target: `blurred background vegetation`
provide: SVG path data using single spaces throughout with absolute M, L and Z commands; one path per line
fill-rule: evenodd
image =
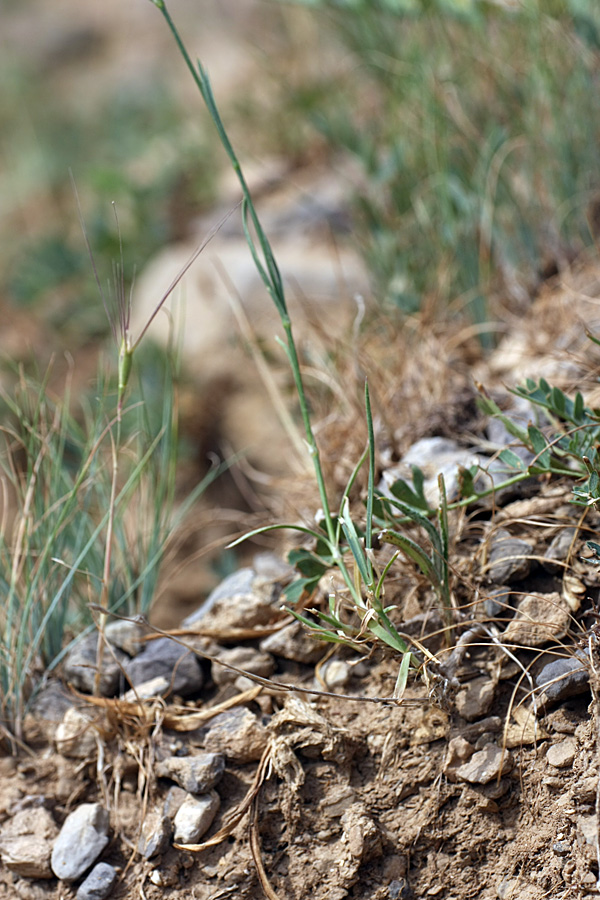
M 590 0 L 315 0 L 293 3 L 260 0 L 202 4 L 173 0 L 170 10 L 182 25 L 188 44 L 206 62 L 228 127 L 244 161 L 284 157 L 295 167 L 342 154 L 356 164 L 353 234 L 367 261 L 376 298 L 403 313 L 465 314 L 488 346 L 495 340 L 492 318 L 522 310 L 540 282 L 594 243 L 600 218 L 599 113 L 600 7 Z M 0 196 L 0 303 L 43 324 L 45 346 L 73 349 L 108 333 L 81 234 L 68 172 L 72 170 L 82 201 L 89 237 L 105 280 L 119 256 L 119 240 L 110 202 L 116 201 L 127 280 L 160 248 L 193 232 L 194 219 L 218 201 L 218 173 L 225 166 L 210 126 L 161 27 L 160 17 L 147 0 L 90 4 L 25 0 L 4 5 L 0 58 Z

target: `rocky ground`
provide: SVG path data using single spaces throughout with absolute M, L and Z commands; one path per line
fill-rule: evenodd
M 135 623 L 116 620 L 108 627 L 101 697 L 92 698 L 95 640 L 81 643 L 64 663 L 61 680 L 48 683 L 27 726 L 27 752 L 2 758 L 0 853 L 3 861 L 1 896 L 31 898 L 178 897 L 381 898 L 584 898 L 597 896 L 598 857 L 596 661 L 595 612 L 600 580 L 584 541 L 597 536 L 598 514 L 570 504 L 571 482 L 534 477 L 451 519 L 454 609 L 450 638 L 429 585 L 406 563 L 393 568 L 386 596 L 399 629 L 437 657 L 439 668 L 426 664 L 399 704 L 391 701 L 399 661 L 377 645 L 333 654 L 280 612 L 282 590 L 293 574 L 282 558 L 266 552 L 229 577 L 168 636 Z M 597 359 L 586 343 L 581 322 L 598 293 L 596 268 L 582 265 L 546 288 L 516 332 L 507 336 L 479 373 L 499 399 L 512 366 L 544 372 L 561 384 L 593 388 Z M 449 484 L 455 463 L 488 456 L 509 438 L 484 416 L 465 416 L 464 429 L 420 438 L 413 446 L 426 475 L 444 467 Z
M 376 644 L 332 653 L 281 611 L 282 591 L 293 576 L 282 548 L 258 553 L 199 603 L 205 576 L 192 568 L 167 570 L 152 626 L 115 619 L 107 628 L 100 696 L 93 697 L 96 638 L 84 641 L 66 658 L 59 677 L 46 683 L 27 722 L 24 746 L 4 746 L 0 762 L 0 897 L 39 900 L 121 898 L 223 900 L 230 897 L 331 900 L 422 900 L 589 898 L 598 896 L 598 738 L 596 616 L 600 579 L 585 541 L 598 538 L 598 513 L 572 504 L 572 480 L 538 476 L 450 516 L 453 611 L 448 624 L 429 585 L 408 561 L 396 563 L 388 576 L 386 597 L 398 629 L 412 640 L 425 665 L 399 703 L 392 700 L 399 659 Z M 352 175 L 327 165 L 292 174 L 284 166 L 277 191 L 265 188 L 262 209 L 293 286 L 316 271 L 320 280 L 297 290 L 334 298 L 333 321 L 308 349 L 309 374 L 335 355 L 326 341 L 335 334 L 338 372 L 321 371 L 329 393 L 314 399 L 327 482 L 339 491 L 365 444 L 364 417 L 353 400 L 368 372 L 374 401 L 381 490 L 419 463 L 432 493 L 442 468 L 450 491 L 459 465 L 488 468 L 498 450 L 515 443 L 499 422 L 481 415 L 475 403 L 479 381 L 510 416 L 526 425 L 535 413 L 512 398 L 506 388 L 541 375 L 567 392 L 578 390 L 597 408 L 598 353 L 584 333 L 599 328 L 600 272 L 596 263 L 581 261 L 544 286 L 533 303 L 504 311 L 505 338 L 485 360 L 471 334 L 430 322 L 372 322 L 357 339 L 363 309 L 351 297 L 365 287 L 363 270 L 345 244 L 343 184 Z M 218 409 L 220 435 L 233 445 L 249 443 L 252 422 L 264 422 L 265 382 L 250 372 L 249 356 L 234 374 L 219 371 L 224 357 L 192 344 L 188 359 L 203 363 L 195 377 L 212 379 L 209 395 L 228 398 Z M 303 450 L 278 432 L 259 455 L 274 476 L 261 493 L 282 517 L 312 519 L 319 503 L 304 469 L 293 469 L 290 460 Z M 200 29 L 195 33 L 216 82 L 230 86 L 250 76 L 242 31 L 253 26 L 254 4 L 247 2 L 227 54 Z M 132 4 L 125 25 L 130 68 L 156 64 L 144 47 L 166 54 L 158 22 Z M 255 292 L 239 233 L 232 227 L 221 232 L 215 254 L 225 260 L 245 301 Z M 142 318 L 155 282 L 189 250 L 167 247 L 140 279 L 137 312 Z M 105 4 L 93 27 L 103 33 L 102 76 L 117 77 L 110 17 L 121 4 Z M 26 45 L 49 60 L 50 13 L 39 3 L 45 24 Z M 215 419 L 215 404 L 184 408 L 190 432 Z M 223 285 L 208 268 L 194 278 L 204 300 L 211 291 L 223 301 Z M 9 40 L 20 41 L 27 28 L 26 10 L 14 7 Z M 230 311 L 210 338 L 214 347 L 233 329 Z M 229 27 L 232 5 L 211 4 L 211 16 Z M 13 324 L 16 342 L 33 323 L 25 314 Z M 310 603 L 321 605 L 332 585 L 326 576 Z M 90 28 L 82 5 L 72 33 Z M 192 246 L 206 223 L 187 234 Z M 332 396 L 340 412 L 325 416 Z M 324 228 L 337 239 L 325 247 Z

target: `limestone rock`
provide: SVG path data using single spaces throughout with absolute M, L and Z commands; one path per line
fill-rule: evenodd
M 457 780 L 476 784 L 487 784 L 512 769 L 513 761 L 509 752 L 492 743 L 488 743 L 481 750 L 477 752 L 465 763 L 456 769 Z
M 326 649 L 323 644 L 310 635 L 306 628 L 298 622 L 293 622 L 263 639 L 260 643 L 261 652 L 267 652 L 286 659 L 311 665 L 317 662 L 324 654 Z
M 174 820 L 174 844 L 196 844 L 209 829 L 220 806 L 220 797 L 214 790 L 200 796 L 189 795 L 179 809 Z
M 502 642 L 509 644 L 514 644 L 524 647 L 538 647 L 548 642 L 562 638 L 568 631 L 570 620 L 570 611 L 567 603 L 557 592 L 549 593 L 530 594 L 521 598 L 517 605 L 514 618 L 508 625 L 502 636 Z
M 203 682 L 203 673 L 197 658 L 193 652 L 177 642 L 167 638 L 162 638 L 147 643 L 143 651 L 124 665 L 124 671 L 129 681 L 134 687 L 161 676 L 165 678 L 169 685 L 168 694 L 180 694 L 184 696 L 197 692 L 201 689 Z
M 227 758 L 235 762 L 244 763 L 255 761 L 260 759 L 267 745 L 269 738 L 266 728 L 262 725 L 257 716 L 245 707 L 238 706 L 219 714 L 205 726 L 194 733 L 194 739 L 201 743 L 206 750 L 224 754 Z
M 273 658 L 270 654 L 262 652 L 250 647 L 237 646 L 229 649 L 220 650 L 216 655 L 222 661 L 250 673 L 263 677 L 268 677 L 273 673 L 275 666 Z M 212 663 L 212 677 L 217 686 L 235 682 L 239 674 L 218 664 Z
M 56 730 L 55 740 L 57 751 L 64 756 L 79 759 L 88 759 L 94 757 L 97 750 L 96 734 L 93 724 L 93 715 L 73 707 L 67 710 L 62 721 Z
M 68 816 L 64 823 L 54 846 L 51 859 L 52 870 L 57 878 L 68 882 L 75 881 L 85 873 L 96 860 L 108 842 L 109 815 L 107 811 L 98 803 L 82 804 Z
M 109 895 L 117 880 L 117 872 L 112 866 L 104 862 L 99 862 L 92 870 L 80 886 L 76 895 L 76 900 L 105 900 Z
M 93 693 L 95 685 L 98 637 L 95 631 L 77 643 L 68 653 L 63 664 L 63 671 L 66 677 L 78 690 L 88 693 Z M 118 692 L 120 683 L 123 679 L 121 665 L 128 660 L 126 654 L 114 647 L 104 647 L 101 666 L 100 691 L 105 696 L 113 696 Z
M 488 581 L 498 584 L 509 584 L 523 579 L 529 574 L 532 564 L 532 557 L 535 551 L 533 545 L 527 541 L 512 537 L 506 530 L 500 529 L 492 538 L 488 553 L 488 557 L 485 572 Z
M 573 737 L 567 737 L 561 741 L 552 745 L 547 752 L 546 757 L 549 764 L 557 768 L 563 768 L 571 765 L 577 753 L 578 747 L 578 741 Z
M 158 763 L 155 768 L 155 773 L 160 777 L 166 777 L 176 781 L 178 785 L 188 793 L 199 794 L 207 792 L 219 782 L 223 775 L 225 768 L 225 756 L 220 753 L 205 753 L 194 756 L 180 757 L 171 757 Z
M 6 867 L 19 875 L 30 878 L 47 879 L 53 877 L 50 862 L 53 841 L 58 833 L 58 829 L 50 813 L 44 808 L 21 810 L 3 826 L 0 832 L 0 858 Z

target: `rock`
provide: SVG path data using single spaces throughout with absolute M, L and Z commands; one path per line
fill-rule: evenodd
M 98 803 L 81 805 L 67 817 L 54 846 L 51 859 L 52 870 L 58 879 L 70 882 L 74 881 L 83 875 L 95 861 L 108 843 L 109 816 L 107 811 Z
M 55 738 L 56 748 L 58 752 L 67 757 L 82 759 L 93 758 L 97 751 L 97 734 L 94 727 L 91 714 L 72 707 L 67 710 L 62 721 L 56 730 Z
M 508 726 L 504 732 L 504 746 L 509 748 L 520 747 L 529 744 L 534 744 L 549 737 L 548 733 L 541 723 L 538 721 L 533 708 L 527 708 L 524 704 L 513 708 Z
M 488 743 L 483 749 L 477 752 L 464 764 L 456 769 L 456 780 L 477 784 L 487 784 L 500 776 L 505 774 L 512 769 L 513 762 L 510 753 L 492 743 Z
M 547 752 L 546 757 L 549 764 L 557 768 L 563 768 L 572 764 L 577 753 L 578 743 L 574 737 L 568 737 L 561 741 L 552 745 Z
M 588 659 L 583 651 L 579 651 L 577 656 L 569 658 L 559 658 L 544 666 L 536 678 L 536 686 L 541 689 L 538 701 L 540 708 L 544 708 L 550 704 L 557 703 L 574 696 L 586 693 L 589 689 Z
M 88 635 L 71 649 L 64 660 L 63 667 L 64 676 L 79 690 L 88 693 L 93 693 L 95 685 L 98 636 L 96 632 Z M 115 648 L 104 647 L 100 683 L 100 690 L 103 696 L 112 696 L 118 693 L 120 684 L 123 679 L 121 666 L 128 660 L 126 654 Z
M 307 629 L 298 622 L 293 622 L 263 639 L 260 643 L 261 652 L 269 653 L 290 660 L 311 665 L 317 662 L 324 654 L 326 649 L 323 644 L 310 635 Z
M 457 780 L 456 772 L 458 768 L 466 762 L 475 753 L 475 748 L 469 742 L 459 735 L 451 739 L 448 744 L 443 770 L 449 781 L 454 782 Z
M 455 705 L 457 713 L 463 718 L 470 722 L 482 717 L 490 710 L 494 699 L 496 684 L 490 676 L 481 676 L 470 681 L 460 689 L 455 698 Z
M 147 814 L 143 824 L 137 848 L 139 854 L 147 860 L 164 852 L 167 848 L 171 839 L 172 833 L 172 823 L 170 818 L 156 809 Z
M 187 796 L 187 792 L 178 787 L 171 787 L 167 793 L 164 803 L 163 810 L 163 814 L 172 821 Z
M 571 845 L 568 841 L 562 840 L 554 843 L 552 848 L 554 852 L 559 856 L 564 857 L 569 855 L 572 851 Z
M 267 730 L 258 720 L 257 716 L 244 707 L 238 705 L 216 716 L 205 726 L 194 732 L 194 739 L 201 743 L 207 750 L 224 754 L 228 759 L 242 764 L 260 759 L 270 739 Z
M 51 680 L 43 686 L 37 695 L 34 703 L 33 710 L 36 719 L 42 719 L 51 723 L 60 723 L 68 709 L 72 708 L 73 704 L 73 694 L 67 690 L 61 682 L 55 680 Z
M 353 803 L 341 817 L 340 822 L 342 826 L 344 838 L 351 856 L 363 862 L 367 862 L 381 855 L 382 851 L 382 844 L 380 831 L 373 819 L 368 815 L 364 806 L 359 803 Z
M 170 691 L 170 684 L 171 680 L 161 675 L 137 685 L 121 695 L 124 701 L 133 703 L 140 700 L 166 696 Z
M 493 536 L 490 544 L 485 572 L 488 581 L 497 584 L 509 584 L 523 579 L 529 574 L 532 564 L 532 557 L 535 551 L 531 543 L 511 536 L 506 530 L 500 529 Z
M 82 883 L 79 888 L 76 895 L 76 900 L 103 900 L 108 897 L 117 880 L 117 872 L 112 866 L 104 862 L 100 862 L 95 866 L 87 877 Z
M 199 628 L 214 635 L 218 641 L 219 633 L 226 633 L 235 629 L 250 629 L 270 624 L 280 613 L 280 600 L 282 589 L 282 583 L 268 576 L 260 575 L 252 568 L 243 568 L 229 576 L 211 592 L 201 607 L 184 620 L 183 627 L 189 629 Z
M 555 536 L 548 547 L 541 562 L 544 569 L 552 574 L 563 571 L 564 567 L 559 564 L 567 558 L 570 551 L 573 540 L 577 532 L 576 527 L 563 527 Z
M 431 507 L 437 507 L 439 500 L 438 476 L 443 473 L 448 500 L 457 499 L 460 479 L 459 467 L 467 469 L 474 465 L 483 468 L 489 463 L 488 459 L 468 449 L 461 448 L 455 441 L 441 437 L 425 437 L 413 444 L 397 465 L 384 471 L 378 488 L 386 497 L 394 497 L 391 488 L 400 478 L 412 484 L 412 466 L 416 465 L 423 471 L 425 478 L 423 488 L 426 499 Z
M 508 644 L 515 644 L 522 647 L 538 647 L 548 642 L 562 638 L 568 631 L 571 616 L 568 604 L 557 592 L 543 594 L 532 594 L 526 595 L 518 602 L 513 620 L 508 624 L 501 638 L 502 642 Z
M 240 646 L 221 650 L 216 655 L 219 660 L 255 675 L 267 678 L 273 673 L 275 665 L 273 658 L 270 654 L 261 652 L 253 648 Z M 218 664 L 212 663 L 212 679 L 219 686 L 230 683 L 234 683 L 239 674 Z
M 514 611 L 510 604 L 511 590 L 505 586 L 498 587 L 490 587 L 487 592 L 483 602 L 485 614 L 488 618 L 504 620 L 512 616 Z
M 58 829 L 50 813 L 45 808 L 23 809 L 2 826 L 0 833 L 0 859 L 9 870 L 19 875 L 30 878 L 47 879 L 53 877 L 50 861 L 53 841 L 58 833 Z
M 184 696 L 198 692 L 203 684 L 203 673 L 197 658 L 193 652 L 177 642 L 167 638 L 161 638 L 147 643 L 143 651 L 124 665 L 124 672 L 132 686 L 140 685 L 162 675 L 169 684 L 168 694 L 180 694 Z
M 157 776 L 171 778 L 185 791 L 192 794 L 201 794 L 207 792 L 219 782 L 223 775 L 225 768 L 225 756 L 220 753 L 204 753 L 196 756 L 180 757 L 171 757 L 155 765 L 155 772 Z
M 499 733 L 503 727 L 503 720 L 498 716 L 490 716 L 475 722 L 462 728 L 461 733 L 462 737 L 468 741 L 474 743 L 483 733 Z
M 214 790 L 201 796 L 195 796 L 189 795 L 179 809 L 174 820 L 174 834 L 173 839 L 175 844 L 196 844 L 209 829 L 220 806 L 220 797 Z
M 123 620 L 116 620 L 107 624 L 105 628 L 105 636 L 111 645 L 123 651 L 130 657 L 134 657 L 142 650 L 145 645 L 142 640 L 144 633 L 144 628 L 136 622 Z
M 333 659 L 323 666 L 322 676 L 326 686 L 330 691 L 336 688 L 342 688 L 346 686 L 350 680 L 352 675 L 352 670 L 346 661 Z
M 587 858 L 596 861 L 596 852 L 598 837 L 598 822 L 595 814 L 584 816 L 578 816 L 576 822 L 576 833 L 577 845 Z
M 333 819 L 341 817 L 344 813 L 357 800 L 355 791 L 347 784 L 332 782 L 327 788 L 325 795 L 319 804 L 319 813 L 329 819 Z

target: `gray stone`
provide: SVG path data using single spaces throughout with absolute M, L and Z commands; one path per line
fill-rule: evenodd
M 172 823 L 170 818 L 162 813 L 158 810 L 153 810 L 146 815 L 138 842 L 138 853 L 148 860 L 165 851 L 169 844 L 172 833 Z
M 215 655 L 223 662 L 255 675 L 268 678 L 273 672 L 275 666 L 273 658 L 270 654 L 261 652 L 253 648 L 240 646 L 221 650 Z M 226 684 L 235 682 L 239 674 L 216 663 L 212 663 L 212 676 L 215 683 L 220 686 Z
M 484 468 L 490 461 L 469 449 L 461 448 L 455 441 L 441 437 L 425 437 L 413 444 L 397 465 L 384 471 L 378 488 L 385 496 L 392 497 L 391 486 L 401 478 L 410 484 L 412 480 L 412 466 L 416 465 L 422 470 L 425 476 L 423 488 L 425 496 L 430 506 L 435 507 L 439 504 L 439 493 L 438 478 L 441 473 L 444 477 L 447 499 L 457 499 L 460 478 L 459 467 L 467 469 L 474 465 Z
M 194 794 L 201 794 L 207 792 L 219 782 L 223 775 L 225 768 L 225 756 L 220 753 L 204 753 L 195 756 L 181 757 L 171 757 L 158 763 L 155 768 L 155 773 L 160 777 L 166 777 L 176 781 L 179 786 L 187 792 Z
M 460 716 L 468 721 L 473 721 L 487 714 L 493 703 L 496 685 L 493 679 L 488 676 L 481 676 L 470 681 L 460 689 L 456 696 L 455 701 L 456 710 Z
M 57 878 L 68 882 L 75 881 L 85 873 L 95 861 L 108 843 L 109 816 L 107 811 L 98 803 L 81 805 L 67 817 L 54 846 L 51 859 L 52 870 Z
M 279 612 L 282 583 L 270 577 L 258 574 L 254 568 L 243 568 L 230 575 L 213 590 L 203 604 L 193 613 L 184 620 L 183 627 L 190 629 L 198 628 L 213 635 L 218 639 L 218 634 L 237 629 L 251 629 L 269 624 Z
M 346 661 L 333 659 L 323 666 L 322 675 L 324 682 L 329 690 L 336 688 L 342 688 L 346 686 L 350 680 L 352 675 L 352 669 Z
M 174 820 L 174 844 L 196 844 L 209 829 L 220 806 L 220 797 L 215 791 L 211 791 L 201 796 L 188 795 L 186 799 L 179 809 Z
M 514 538 L 505 530 L 501 528 L 492 538 L 489 550 L 486 571 L 488 581 L 498 584 L 509 584 L 523 579 L 529 574 L 532 564 L 531 558 L 534 554 L 534 548 L 532 544 L 519 538 Z
M 260 760 L 269 740 L 268 732 L 258 719 L 256 715 L 245 707 L 237 706 L 216 716 L 205 726 L 195 732 L 193 739 L 198 741 L 208 750 L 219 753 L 223 753 L 227 758 L 235 762 L 244 763 Z
M 557 768 L 563 768 L 571 765 L 577 753 L 578 743 L 574 737 L 568 737 L 559 742 L 552 745 L 547 752 L 546 757 L 549 764 Z
M 51 680 L 41 688 L 35 700 L 33 710 L 37 719 L 41 719 L 53 723 L 58 723 L 62 721 L 66 711 L 73 706 L 73 694 L 66 689 L 63 684 L 58 681 Z
M 50 862 L 53 841 L 58 833 L 58 829 L 50 813 L 44 808 L 29 809 L 18 811 L 15 816 L 4 824 L 0 832 L 0 859 L 9 870 L 25 877 L 43 879 L 53 878 Z
M 62 722 L 58 725 L 55 735 L 56 750 L 64 756 L 81 759 L 88 759 L 93 757 L 97 750 L 97 733 L 94 728 L 92 715 L 76 708 L 71 708 L 66 711 Z
M 587 692 L 589 688 L 589 674 L 588 669 L 589 661 L 583 651 L 579 651 L 577 657 L 563 658 L 557 659 L 543 667 L 536 678 L 536 686 L 541 689 L 538 702 L 541 708 Z
M 77 643 L 68 653 L 63 664 L 63 671 L 65 676 L 78 690 L 93 694 L 95 687 L 98 636 L 96 631 Z M 128 659 L 127 655 L 115 648 L 105 647 L 103 653 L 101 666 L 100 689 L 103 696 L 112 696 L 118 692 L 120 683 L 123 679 L 122 666 Z
M 130 657 L 134 657 L 142 650 L 145 645 L 142 641 L 144 630 L 142 626 L 135 622 L 124 620 L 116 620 L 107 624 L 105 630 L 105 637 L 111 645 L 123 651 Z
M 562 571 L 564 567 L 559 564 L 566 559 L 571 547 L 577 529 L 573 527 L 563 527 L 554 537 L 544 555 L 544 558 L 541 563 L 545 570 L 553 574 Z
M 298 622 L 293 622 L 263 639 L 260 643 L 261 652 L 269 653 L 286 659 L 311 665 L 317 662 L 324 654 L 326 650 L 325 646 L 310 635 L 307 630 Z
M 167 679 L 169 686 L 168 693 L 175 693 L 185 696 L 199 691 L 203 684 L 203 673 L 197 658 L 193 652 L 177 642 L 167 638 L 161 638 L 157 640 L 148 642 L 145 648 L 133 660 L 129 660 L 124 666 L 125 675 L 134 687 L 161 676 Z
M 500 776 L 505 774 L 512 769 L 513 761 L 509 752 L 492 743 L 488 743 L 483 749 L 477 752 L 464 764 L 456 769 L 456 780 L 477 784 L 487 784 Z
M 489 588 L 484 598 L 484 610 L 487 617 L 494 619 L 499 619 L 503 620 L 513 615 L 514 610 L 510 606 L 510 589 L 505 586 Z
M 173 786 L 168 791 L 164 801 L 163 810 L 163 814 L 172 821 L 187 796 L 187 792 L 182 789 L 183 788 Z
M 596 860 L 596 850 L 598 838 L 598 822 L 595 814 L 578 816 L 576 822 L 576 836 L 578 847 L 588 859 Z
M 95 866 L 87 877 L 82 883 L 79 888 L 76 895 L 76 900 L 105 900 L 109 895 L 117 880 L 117 872 L 112 866 L 104 862 L 100 862 Z
M 522 596 L 518 602 L 514 618 L 510 621 L 502 635 L 502 643 L 513 644 L 522 647 L 537 647 L 549 642 L 559 640 L 567 633 L 571 620 L 571 612 L 567 601 L 557 592 L 551 593 L 539 593 Z

